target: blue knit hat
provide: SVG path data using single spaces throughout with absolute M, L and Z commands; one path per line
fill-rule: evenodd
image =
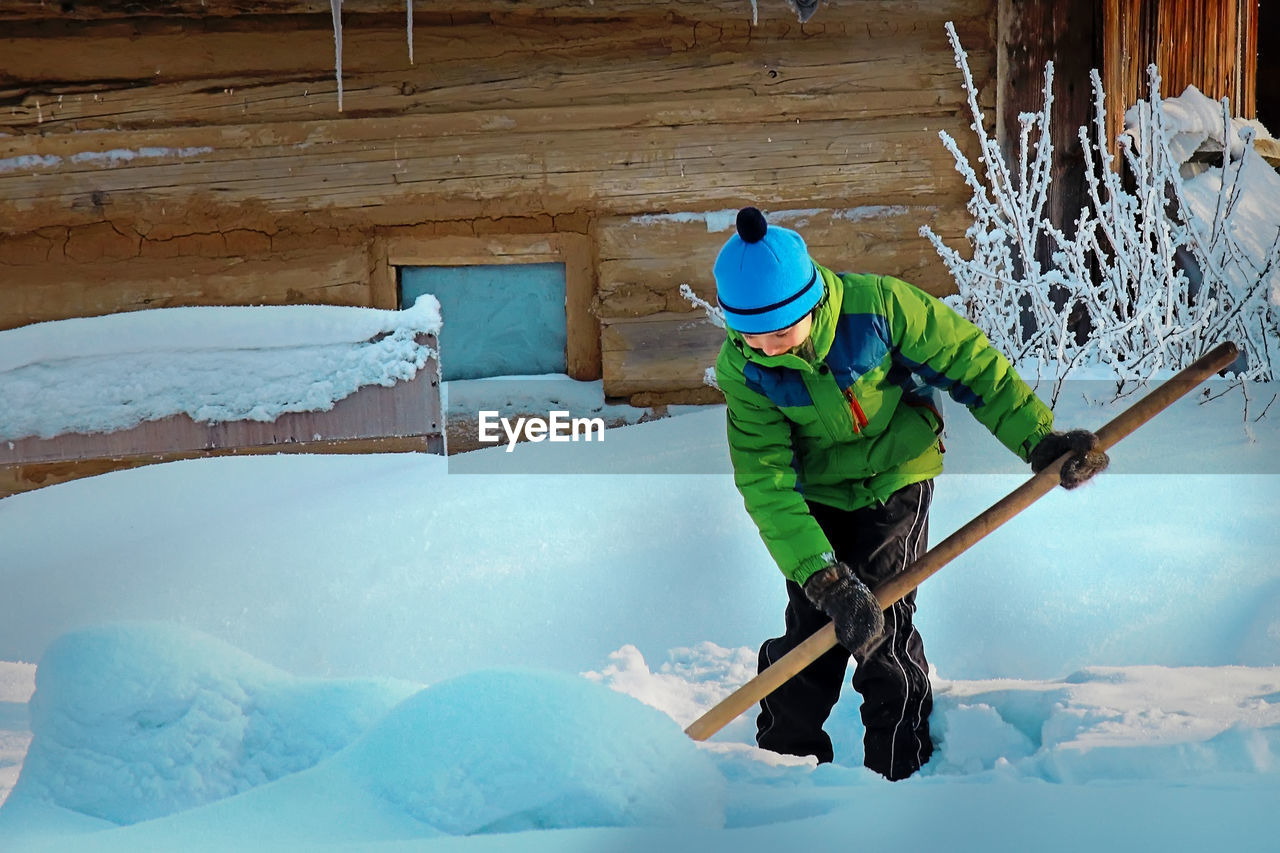
M 762 213 L 753 206 L 739 210 L 736 221 L 736 233 L 730 237 L 721 250 L 714 265 L 718 301 L 729 327 L 743 334 L 760 334 L 787 328 L 798 322 L 819 303 L 824 291 L 823 283 L 800 235 L 795 231 L 777 226 L 769 227 Z

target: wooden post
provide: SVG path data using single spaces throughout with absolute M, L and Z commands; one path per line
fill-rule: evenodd
M 1083 152 L 1077 134 L 1078 127 L 1089 124 L 1093 109 L 1089 72 L 1097 63 L 1098 30 L 1102 10 L 1096 0 L 1000 0 L 998 7 L 997 82 L 997 139 L 1007 163 L 1017 164 L 1021 113 L 1038 112 L 1043 106 L 1044 67 L 1047 60 L 1054 62 L 1055 84 L 1049 137 L 1053 145 L 1052 180 L 1044 215 L 1069 238 L 1075 236 L 1075 221 L 1084 204 L 1086 187 Z M 1037 245 L 1037 257 L 1047 267 L 1055 247 L 1046 234 Z
M 1058 485 L 1060 468 L 1069 456 L 1065 455 L 948 537 L 896 577 L 876 588 L 873 592 L 883 608 L 887 608 L 972 546 Z M 705 740 L 787 681 L 836 644 L 834 625 L 829 623 L 693 722 L 685 731 L 694 740 Z M 1097 431 L 1101 449 L 1105 451 L 1204 381 L 1235 361 L 1240 353 L 1234 343 L 1220 345 L 1158 387 Z

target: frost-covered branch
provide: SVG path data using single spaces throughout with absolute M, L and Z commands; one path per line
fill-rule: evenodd
M 1052 178 L 1051 119 L 1053 64 L 1046 63 L 1043 110 L 1019 115 L 1018 152 L 1012 169 L 987 131 L 966 55 L 951 24 L 946 27 L 962 77 L 986 180 L 982 179 L 951 136 L 939 134 L 972 194 L 967 206 L 975 221 L 965 233 L 972 253 L 967 259 L 926 226 L 920 229 L 953 275 L 958 293 L 947 300 L 976 324 L 1029 375 L 1054 376 L 1053 402 L 1069 376 L 1102 368 L 1114 378 L 1117 397 L 1163 374 L 1182 368 L 1223 339 L 1236 341 L 1244 356 L 1234 369 L 1239 382 L 1272 380 L 1271 354 L 1279 352 L 1280 248 L 1280 222 L 1260 241 L 1246 238 L 1259 224 L 1243 212 L 1247 192 L 1256 192 L 1257 175 L 1241 176 L 1250 164 L 1262 162 L 1252 150 L 1252 127 L 1239 131 L 1240 146 L 1233 145 L 1231 113 L 1225 99 L 1221 105 L 1223 162 L 1212 204 L 1205 203 L 1205 175 L 1198 176 L 1193 193 L 1182 173 L 1183 161 L 1171 153 L 1170 140 L 1184 128 L 1166 114 L 1156 67 L 1148 68 L 1149 96 L 1132 110 L 1127 132 L 1117 140 L 1118 158 L 1108 141 L 1104 90 L 1098 72 L 1091 72 L 1095 113 L 1090 125 L 1079 129 L 1086 170 L 1086 203 L 1076 218 L 1073 237 L 1053 226 L 1043 215 Z M 1044 269 L 1034 250 L 1046 238 L 1053 247 L 1051 268 Z M 1117 159 L 1126 165 L 1128 181 L 1117 167 Z
M 687 283 L 682 283 L 679 288 L 682 297 L 695 306 L 703 309 L 711 323 L 721 329 L 726 328 L 724 318 L 723 311 L 718 305 L 714 305 L 697 296 Z M 715 367 L 708 367 L 704 372 L 703 383 L 714 388 L 719 388 L 715 375 Z

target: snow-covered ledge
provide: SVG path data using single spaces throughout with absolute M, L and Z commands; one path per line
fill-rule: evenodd
M 0 465 L 105 457 L 120 457 L 308 445 L 357 439 L 412 439 L 406 445 L 443 453 L 439 366 L 435 341 L 440 328 L 439 305 L 425 296 L 411 309 L 396 311 L 329 306 L 198 307 L 149 310 L 41 323 L 0 333 Z

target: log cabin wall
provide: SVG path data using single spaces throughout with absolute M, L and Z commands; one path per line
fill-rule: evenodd
M 414 64 L 409 64 L 404 4 L 398 0 L 345 0 L 343 17 L 343 110 L 338 110 L 330 4 L 297 0 L 62 3 L 9 0 L 0 14 L 0 329 L 45 320 L 174 305 L 320 303 L 395 308 L 395 265 L 563 258 L 576 283 L 569 286 L 570 372 L 643 404 L 717 399 L 701 382 L 720 337 L 677 292 L 683 282 L 712 299 L 711 261 L 730 231 L 733 209 L 755 203 L 777 221 L 802 228 L 818 260 L 833 269 L 892 272 L 939 294 L 953 287 L 946 270 L 917 230 L 926 222 L 955 245 L 962 243 L 968 193 L 936 134 L 945 128 L 972 151 L 959 77 L 942 25 L 955 22 L 988 106 L 993 106 L 995 0 L 830 0 L 803 26 L 784 3 L 761 0 L 756 23 L 746 0 L 596 0 L 592 2 L 455 0 L 414 10 Z

